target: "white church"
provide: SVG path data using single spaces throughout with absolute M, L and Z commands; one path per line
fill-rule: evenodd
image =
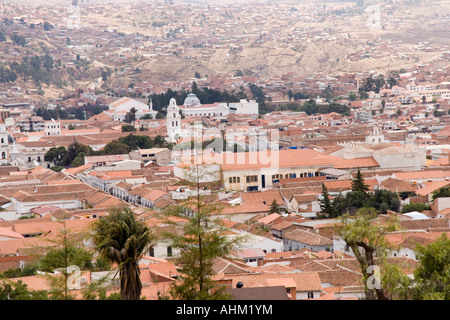
M 244 99 L 241 99 L 240 102 L 232 103 L 222 103 L 218 102 L 211 104 L 202 104 L 198 98 L 194 93 L 190 93 L 186 98 L 183 104 L 180 108 L 181 112 L 186 116 L 225 116 L 229 114 L 259 114 L 259 107 L 257 102 L 253 100 L 248 101 Z
M 108 115 L 116 121 L 124 121 L 127 113 L 133 108 L 137 110 L 135 115 L 137 120 L 149 114 L 151 118 L 154 119 L 156 118 L 157 111 L 153 110 L 152 102 L 150 100 L 150 104 L 146 104 L 137 100 L 126 97 L 119 98 L 121 99 L 116 100 L 108 105 L 108 109 L 103 112 Z
M 182 136 L 181 116 L 180 112 L 185 116 L 206 116 L 217 117 L 226 116 L 229 114 L 259 114 L 259 108 L 258 103 L 253 100 L 248 101 L 244 99 L 237 103 L 224 103 L 202 104 L 198 98 L 194 93 L 189 93 L 185 99 L 183 105 L 178 106 L 174 98 L 170 99 L 169 105 L 167 109 L 166 121 L 167 133 L 170 141 L 174 142 Z

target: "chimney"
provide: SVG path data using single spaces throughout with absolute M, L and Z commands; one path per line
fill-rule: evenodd
M 291 287 L 293 288 L 288 288 L 290 289 L 289 291 L 291 298 L 291 300 L 296 300 L 296 287 Z

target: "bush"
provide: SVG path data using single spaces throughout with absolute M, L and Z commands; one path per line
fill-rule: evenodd
M 406 213 L 416 211 L 421 212 L 426 210 L 430 210 L 430 208 L 428 205 L 421 203 L 413 203 L 403 206 L 401 213 Z

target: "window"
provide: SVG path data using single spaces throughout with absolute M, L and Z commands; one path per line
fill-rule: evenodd
M 272 175 L 272 180 L 274 180 L 278 179 L 283 178 L 283 176 L 279 174 L 274 174 L 276 175 Z
M 172 247 L 170 246 L 168 247 L 167 248 L 167 256 L 170 257 L 172 256 Z
M 308 292 L 308 299 L 313 299 L 314 297 L 314 293 L 312 292 Z
M 240 183 L 240 177 L 230 177 L 229 179 L 229 183 Z
M 2 159 L 6 159 L 6 153 L 4 152 L 2 152 Z
M 247 183 L 258 182 L 258 176 L 256 175 L 252 176 L 246 176 L 246 181 Z

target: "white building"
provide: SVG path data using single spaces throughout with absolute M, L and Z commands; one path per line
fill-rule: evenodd
M 52 121 L 45 121 L 45 134 L 48 135 L 61 135 L 61 129 L 60 120 L 56 121 L 53 119 L 50 120 Z
M 137 100 L 126 97 L 123 97 L 109 104 L 109 109 L 103 112 L 108 115 L 116 121 L 124 121 L 127 114 L 133 107 L 136 111 L 135 115 L 136 119 L 140 119 L 148 115 L 153 119 L 155 119 L 157 112 L 153 110 L 152 103 L 148 105 Z
M 0 165 L 4 165 L 9 163 L 9 150 L 8 135 L 6 130 L 6 126 L 4 123 L 0 122 Z
M 246 101 L 248 100 L 242 99 L 241 99 L 239 103 L 229 103 L 229 105 L 230 113 L 239 114 L 259 114 L 259 107 L 258 103 L 254 100 Z
M 166 121 L 167 132 L 168 136 L 171 141 L 176 141 L 180 136 L 181 138 L 181 121 L 180 108 L 177 106 L 176 101 L 173 97 L 172 99 L 170 99 L 169 105 L 167 110 Z
M 253 100 L 248 101 L 244 99 L 241 99 L 240 102 L 234 103 L 222 103 L 218 102 L 211 104 L 201 104 L 200 101 L 194 93 L 190 93 L 186 98 L 183 104 L 180 108 L 183 114 L 187 116 L 225 116 L 231 113 L 234 114 L 259 114 L 259 108 L 258 103 Z

